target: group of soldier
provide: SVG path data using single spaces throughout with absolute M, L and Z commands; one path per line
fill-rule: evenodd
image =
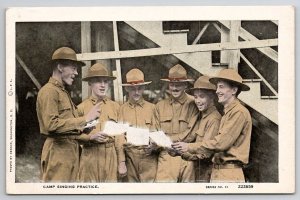
M 186 69 L 179 64 L 169 69 L 168 77 L 160 79 L 168 84 L 169 97 L 160 101 L 155 105 L 143 99 L 143 93 L 146 87 L 152 81 L 146 81 L 143 72 L 135 67 L 126 73 L 126 80 L 122 85 L 128 95 L 128 101 L 121 106 L 107 97 L 107 93 L 115 77 L 111 76 L 106 66 L 97 63 L 90 67 L 87 74 L 82 80 L 88 82 L 92 94 L 77 107 L 72 101 L 66 87 L 72 85 L 77 72 L 77 67 L 85 66 L 83 62 L 77 60 L 75 51 L 67 47 L 61 47 L 54 52 L 52 58 L 52 74 L 48 83 L 39 90 L 37 101 L 37 113 L 40 126 L 40 133 L 46 136 L 41 157 L 41 180 L 45 182 L 117 182 L 121 181 L 134 182 L 245 182 L 243 168 L 248 162 L 249 156 L 252 122 L 249 111 L 241 104 L 237 98 L 240 92 L 251 89 L 242 82 L 242 77 L 233 69 L 222 69 L 216 77 L 201 76 L 195 81 L 193 89 L 188 87 L 193 80 L 188 78 Z M 106 121 L 126 123 L 133 127 L 140 128 L 147 128 L 150 132 L 162 130 L 172 141 L 172 147 L 161 147 L 151 140 L 148 145 L 135 145 L 127 142 L 126 133 L 116 136 L 110 136 L 103 132 Z M 100 122 L 93 128 L 85 128 L 86 124 L 96 119 Z M 221 116 L 216 106 L 223 105 L 224 110 Z

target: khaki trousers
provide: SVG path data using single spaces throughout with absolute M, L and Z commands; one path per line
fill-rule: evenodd
M 98 144 L 84 145 L 82 151 L 80 159 L 79 180 L 81 182 L 117 182 L 117 167 L 118 167 L 116 151 L 115 148 L 114 143 L 107 143 L 105 144 Z
M 173 157 L 169 155 L 166 151 L 162 151 L 159 156 L 157 174 L 155 182 L 187 182 L 185 183 L 191 182 L 195 182 L 195 175 L 194 162 L 192 161 L 188 161 L 184 160 L 179 156 Z
M 143 148 L 135 147 L 129 147 L 131 148 L 126 148 L 125 152 L 126 154 L 126 162 L 127 172 L 128 182 L 154 182 L 157 170 L 157 163 L 158 155 L 154 154 L 149 155 L 145 154 L 145 150 Z
M 241 182 L 241 183 L 245 182 L 244 174 L 242 168 L 223 169 L 220 169 L 212 168 L 212 172 L 210 180 L 210 182 L 216 183 L 220 182 L 219 183 L 229 182 L 236 183 Z
M 75 182 L 77 177 L 79 166 L 79 145 L 77 141 L 66 137 L 62 138 L 58 137 L 59 138 L 52 138 L 48 137 L 45 142 L 43 148 L 41 158 L 41 177 L 42 181 L 47 182 Z

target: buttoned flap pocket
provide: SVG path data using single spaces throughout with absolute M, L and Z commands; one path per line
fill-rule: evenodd
M 149 129 L 151 127 L 152 123 L 150 117 L 149 119 L 145 119 L 145 124 Z
M 164 116 L 160 116 L 160 122 L 170 122 L 172 120 L 172 116 L 170 115 L 166 115 Z
M 189 125 L 189 123 L 186 118 L 183 117 L 185 116 L 181 116 L 179 117 L 180 131 L 184 131 L 189 128 L 190 128 Z
M 160 125 L 162 130 L 166 133 L 171 133 L 171 124 L 172 116 L 170 115 L 166 115 L 164 116 L 160 116 Z
M 108 120 L 112 121 L 117 122 L 117 115 L 112 113 L 109 113 L 108 116 Z
M 58 107 L 59 114 L 62 114 L 63 112 L 71 110 L 72 106 L 70 103 L 70 102 L 62 100 L 59 100 Z

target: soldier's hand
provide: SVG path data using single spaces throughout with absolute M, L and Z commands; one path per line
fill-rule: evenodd
M 121 163 L 120 161 L 118 168 L 118 172 L 120 176 L 121 177 L 125 177 L 127 174 L 127 168 L 125 162 L 126 161 L 122 161 Z
M 107 136 L 108 135 L 102 132 L 98 132 L 96 133 L 91 135 L 90 140 L 94 142 L 101 143 L 106 143 L 109 139 L 109 137 Z
M 188 151 L 188 144 L 184 142 L 177 142 L 172 144 L 172 148 L 173 148 L 178 151 L 182 153 L 184 153 Z
M 167 151 L 169 155 L 173 156 L 171 157 L 180 156 L 180 153 L 174 149 L 172 148 L 166 148 Z
M 87 123 L 88 122 L 89 122 L 98 118 L 99 118 L 100 114 L 100 109 L 99 107 L 100 103 L 99 103 L 94 106 L 92 108 L 87 114 L 85 117 Z

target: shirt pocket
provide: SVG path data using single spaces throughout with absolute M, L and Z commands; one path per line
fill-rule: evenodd
M 189 125 L 189 123 L 186 119 L 185 117 L 184 119 L 184 115 L 183 117 L 179 117 L 180 132 L 186 131 L 189 127 L 190 129 Z
M 59 99 L 58 108 L 59 115 L 61 115 L 63 117 L 67 117 L 69 113 L 70 115 L 71 113 L 72 106 L 68 101 L 60 100 Z
M 172 117 L 170 114 L 169 116 L 167 115 L 163 116 L 160 116 L 160 125 L 162 130 L 166 133 L 171 133 L 171 123 Z
M 108 120 L 111 121 L 117 122 L 117 115 L 112 113 L 109 113 L 108 116 Z
M 197 131 L 196 134 L 196 142 L 202 142 L 204 140 L 205 132 L 203 131 Z
M 145 126 L 149 129 L 151 129 L 152 124 L 151 119 L 145 119 Z

